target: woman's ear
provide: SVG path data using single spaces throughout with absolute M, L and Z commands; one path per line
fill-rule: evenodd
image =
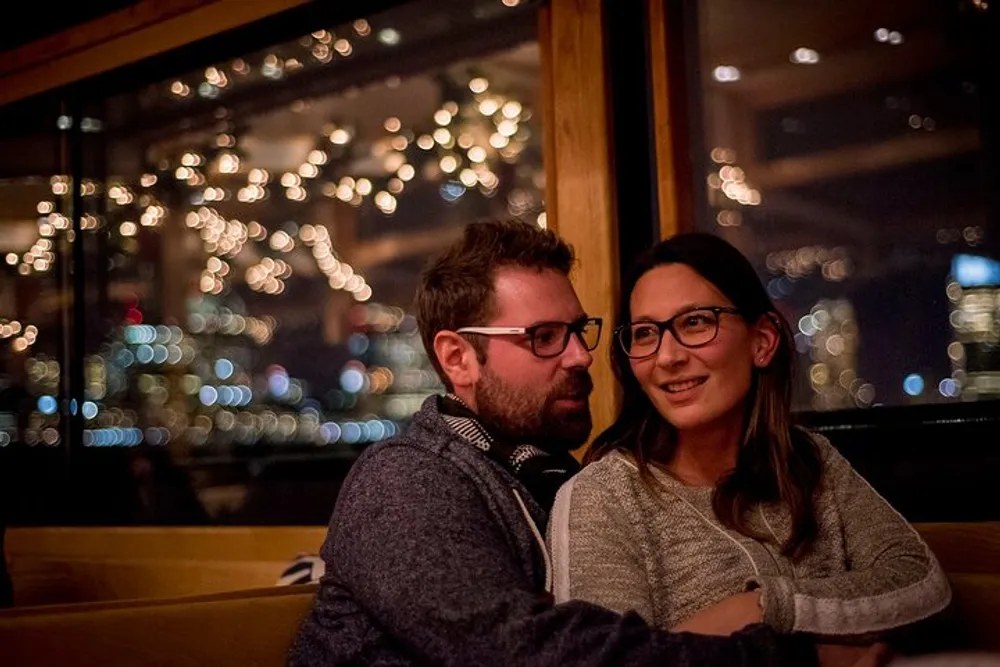
M 753 363 L 756 368 L 766 368 L 771 362 L 778 348 L 781 336 L 775 316 L 770 313 L 766 313 L 760 317 L 756 324 L 751 327 Z
M 441 331 L 436 334 L 433 343 L 433 352 L 436 356 L 445 374 L 449 379 L 452 385 L 457 388 L 471 387 L 479 378 L 480 366 L 476 353 L 471 344 L 460 335 L 452 331 Z

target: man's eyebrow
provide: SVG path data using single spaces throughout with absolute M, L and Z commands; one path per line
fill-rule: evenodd
M 586 313 L 584 313 L 570 320 L 539 319 L 526 326 L 525 328 L 546 324 L 575 324 L 591 318 L 591 316 Z

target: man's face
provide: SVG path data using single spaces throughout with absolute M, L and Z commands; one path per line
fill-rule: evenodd
M 479 417 L 500 437 L 536 446 L 547 451 L 566 451 L 583 445 L 589 436 L 592 425 L 588 398 L 594 386 L 588 372 L 593 359 L 577 335 L 571 336 L 566 348 L 561 354 L 550 358 L 539 358 L 532 351 L 530 336 L 526 335 L 489 337 L 486 341 L 486 361 L 473 388 Z M 509 268 L 498 271 L 495 282 L 496 316 L 483 326 L 527 327 L 543 322 L 574 322 L 586 315 L 568 278 L 555 271 Z

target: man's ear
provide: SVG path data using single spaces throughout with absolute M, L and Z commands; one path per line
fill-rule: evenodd
M 756 368 L 766 368 L 771 362 L 778 348 L 781 337 L 778 326 L 770 313 L 761 316 L 757 323 L 752 328 L 752 341 L 753 363 Z
M 433 343 L 434 352 L 445 374 L 456 388 L 470 387 L 479 380 L 480 366 L 475 350 L 469 342 L 459 334 L 451 331 L 441 331 L 436 334 Z

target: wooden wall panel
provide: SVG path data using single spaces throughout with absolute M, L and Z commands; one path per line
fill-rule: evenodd
M 159 598 L 213 593 L 275 585 L 282 572 L 299 553 L 317 555 L 327 532 L 324 526 L 241 527 L 221 526 L 214 527 L 14 527 L 7 530 L 7 554 L 14 586 L 16 607 L 26 606 L 139 598 Z
M 158 527 L 10 527 L 5 538 L 8 557 L 28 560 L 93 559 L 111 558 L 124 559 L 170 558 L 190 560 L 291 560 L 298 552 L 317 554 L 325 536 L 326 527 L 238 527 L 221 526 L 217 527 L 173 527 L 168 530 Z
M 0 663 L 6 667 L 62 667 L 66 665 L 99 665 L 103 667 L 150 666 L 222 667 L 275 666 L 287 664 L 288 652 L 299 625 L 310 609 L 316 586 L 291 586 L 168 600 L 149 600 L 54 606 L 23 610 L 0 610 Z

